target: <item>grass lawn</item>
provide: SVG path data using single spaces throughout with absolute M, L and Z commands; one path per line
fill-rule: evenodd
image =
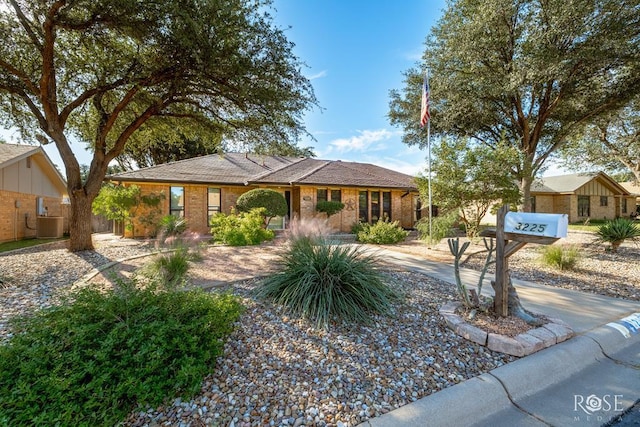
M 34 246 L 42 244 L 49 243 L 62 240 L 67 240 L 69 237 L 62 237 L 64 238 L 48 239 L 36 239 L 38 238 L 31 239 L 27 239 L 2 243 L 0 243 L 0 253 L 23 248 Z
M 583 231 L 596 232 L 599 226 L 607 222 L 607 220 L 592 220 L 586 225 L 582 222 L 572 223 L 568 225 L 568 231 Z

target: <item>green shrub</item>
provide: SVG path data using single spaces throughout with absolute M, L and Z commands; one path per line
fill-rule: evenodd
M 548 266 L 562 270 L 569 270 L 573 268 L 579 259 L 579 252 L 577 247 L 573 246 L 548 245 L 543 247 L 542 252 L 541 259 L 544 264 Z
M 222 354 L 224 341 L 241 313 L 242 307 L 235 297 L 228 295 L 211 295 L 200 290 L 164 292 L 152 286 L 142 289 L 137 288 L 135 282 L 121 282 L 116 291 L 101 292 L 93 289 L 84 289 L 72 295 L 73 302 L 43 310 L 32 316 L 14 319 L 14 337 L 0 347 L 0 425 L 119 425 L 135 407 L 156 406 L 176 397 L 191 398 L 200 389 L 203 378 L 212 372 L 217 357 Z
M 616 252 L 621 243 L 625 240 L 636 240 L 640 235 L 640 228 L 630 219 L 621 217 L 601 224 L 596 231 L 597 241 L 604 243 L 610 243 L 612 252 Z
M 277 191 L 270 189 L 258 188 L 249 191 L 239 196 L 236 202 L 236 207 L 238 211 L 247 213 L 255 209 L 263 208 L 262 213 L 264 220 L 265 229 L 271 218 L 287 215 L 289 210 L 285 197 Z
M 316 205 L 316 211 L 326 213 L 328 218 L 329 217 L 339 212 L 343 209 L 345 205 L 341 202 L 337 201 L 319 201 Z
M 359 222 L 355 222 L 351 227 L 351 233 L 357 236 L 358 233 L 364 230 L 365 226 L 368 226 L 369 224 L 364 222 L 358 221 Z
M 429 221 L 428 217 L 424 217 L 419 220 L 415 226 L 418 231 L 420 239 L 430 244 L 438 244 L 442 239 L 455 236 L 456 232 L 455 226 L 459 218 L 458 212 L 451 212 L 449 213 L 432 218 L 431 231 L 431 239 L 429 236 Z
M 272 230 L 263 228 L 264 208 L 250 210 L 250 212 L 237 214 L 233 213 L 226 215 L 221 213 L 213 216 L 211 220 L 211 233 L 215 242 L 223 243 L 228 245 L 235 246 L 256 245 L 274 238 L 275 234 Z
M 385 244 L 394 244 L 403 241 L 407 237 L 409 233 L 401 228 L 398 223 L 398 221 L 391 222 L 380 220 L 373 225 L 363 223 L 362 228 L 357 234 L 357 240 L 362 243 Z
M 387 314 L 391 312 L 392 302 L 398 298 L 398 294 L 385 284 L 382 274 L 375 267 L 375 260 L 370 256 L 363 255 L 358 247 L 334 245 L 319 242 L 315 239 L 302 237 L 293 241 L 288 251 L 281 256 L 282 270 L 264 280 L 256 291 L 258 297 L 269 299 L 288 308 L 293 314 L 307 317 L 319 327 L 327 327 L 331 320 L 350 322 L 368 322 L 372 313 Z

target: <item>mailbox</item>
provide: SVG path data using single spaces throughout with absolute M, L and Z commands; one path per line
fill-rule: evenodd
M 505 233 L 521 234 L 557 238 L 567 237 L 568 221 L 568 216 L 565 214 L 550 214 L 536 213 L 514 212 L 507 212 L 505 218 L 504 229 Z

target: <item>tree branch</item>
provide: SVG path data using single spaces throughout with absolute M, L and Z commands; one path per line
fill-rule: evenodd
M 15 11 L 19 21 L 34 45 L 36 46 L 38 50 L 42 52 L 43 48 L 41 41 L 39 40 L 37 36 L 32 29 L 32 24 L 27 18 L 22 11 L 20 7 L 15 0 L 8 0 Z

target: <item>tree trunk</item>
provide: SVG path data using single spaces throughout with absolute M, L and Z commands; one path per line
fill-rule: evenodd
M 544 322 L 533 314 L 525 309 L 522 305 L 516 290 L 512 283 L 510 275 L 508 272 L 508 311 L 510 315 L 515 316 L 523 320 L 528 324 L 534 326 L 541 326 Z M 495 286 L 495 281 L 491 281 L 491 283 L 494 288 L 494 292 L 498 291 Z
M 71 194 L 70 243 L 69 251 L 74 252 L 94 249 L 92 241 L 92 227 L 91 223 L 92 213 L 91 209 L 93 198 L 88 195 L 83 191 L 76 191 Z
M 531 199 L 531 186 L 533 181 L 533 177 L 529 176 L 523 176 L 521 180 L 521 192 L 523 197 L 522 210 L 524 212 L 531 212 L 532 208 Z

